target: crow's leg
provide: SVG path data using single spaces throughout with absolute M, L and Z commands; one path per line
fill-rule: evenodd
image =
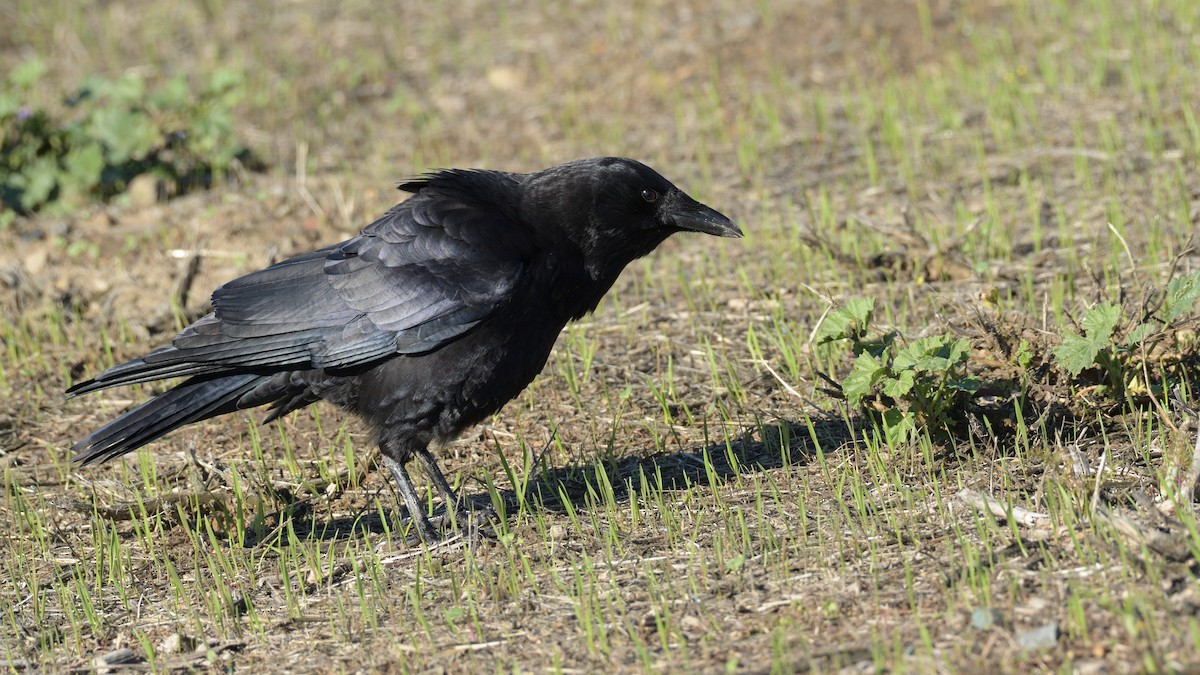
M 459 495 L 455 492 L 444 475 L 432 454 L 426 447 L 414 453 L 421 464 L 427 477 L 432 481 L 445 503 L 448 509 L 457 509 L 460 499 Z
M 430 543 L 437 541 L 439 536 L 426 514 L 416 490 L 406 469 L 402 463 L 391 457 L 385 449 L 382 455 L 382 461 L 391 473 L 399 489 L 402 498 L 409 512 L 410 518 L 414 525 L 421 540 Z
M 490 505 L 484 506 L 475 506 L 468 500 L 457 494 L 450 485 L 430 450 L 426 447 L 415 451 L 416 456 L 429 479 L 433 482 L 445 503 L 447 519 L 453 527 L 459 519 L 467 525 L 472 534 L 478 533 L 480 521 L 485 523 L 494 520 L 496 516 L 494 509 Z

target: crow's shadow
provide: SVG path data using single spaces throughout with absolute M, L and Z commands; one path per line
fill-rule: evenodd
M 804 465 L 820 450 L 832 452 L 853 441 L 854 433 L 841 418 L 831 417 L 802 422 L 787 421 L 750 428 L 724 442 L 688 449 L 553 468 L 545 468 L 529 480 L 522 499 L 513 488 L 498 491 L 506 514 L 515 513 L 523 502 L 526 509 L 540 509 L 563 513 L 568 503 L 577 511 L 586 509 L 610 489 L 614 500 L 625 503 L 632 494 L 656 490 L 680 490 L 723 483 L 739 475 L 768 471 L 788 465 Z M 293 509 L 292 515 L 276 514 L 282 518 L 291 518 L 291 527 L 299 538 L 332 540 L 394 529 L 398 515 L 407 521 L 407 512 L 398 505 L 392 510 L 365 510 L 359 515 L 322 520 L 311 517 L 311 509 Z M 463 495 L 479 506 L 492 505 L 492 498 L 487 491 L 472 492 L 464 488 Z M 247 536 L 247 546 L 266 542 Z

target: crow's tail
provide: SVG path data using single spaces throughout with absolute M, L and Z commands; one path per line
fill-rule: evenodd
M 136 449 L 161 437 L 179 427 L 243 408 L 259 405 L 272 399 L 271 395 L 263 396 L 263 389 L 275 389 L 271 384 L 272 375 L 246 373 L 194 377 L 138 406 L 93 432 L 72 447 L 76 454 L 73 460 L 84 465 L 107 461 Z

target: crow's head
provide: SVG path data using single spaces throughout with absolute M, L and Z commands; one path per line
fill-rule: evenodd
M 670 235 L 680 231 L 695 231 L 726 237 L 742 237 L 742 232 L 729 218 L 695 200 L 652 169 L 632 159 L 606 157 L 580 160 L 556 166 L 528 176 L 522 207 L 529 220 L 539 224 L 539 229 L 563 234 L 583 251 L 589 273 L 595 278 L 616 275 L 631 261 L 648 253 Z

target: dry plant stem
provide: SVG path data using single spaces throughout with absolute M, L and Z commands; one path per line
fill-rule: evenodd
M 977 511 L 987 512 L 1000 519 L 1012 521 L 1025 528 L 1039 530 L 1049 530 L 1052 525 L 1048 514 L 1036 512 L 1017 506 L 1008 506 L 995 498 L 970 489 L 963 489 L 957 495 L 958 500 Z
M 768 361 L 755 359 L 753 362 L 763 366 L 775 380 L 779 382 L 789 394 L 798 398 L 804 399 L 804 396 L 788 383 L 773 369 Z
M 1064 446 L 1071 460 L 1071 466 L 1073 475 L 1081 482 L 1086 478 L 1095 475 L 1086 456 L 1075 443 Z
M 180 264 L 181 273 L 173 292 L 173 296 L 180 310 L 185 312 L 192 286 L 200 269 L 202 257 L 199 253 L 193 253 Z
M 1101 491 L 1102 479 L 1108 455 L 1106 450 L 1101 456 L 1099 465 L 1095 473 L 1095 480 L 1092 497 L 1090 504 L 1090 509 L 1094 514 L 1098 507 Z
M 1194 511 L 1194 505 L 1196 498 L 1197 483 L 1200 482 L 1200 420 L 1198 420 L 1197 429 L 1197 434 L 1193 449 L 1193 454 L 1188 472 L 1181 490 L 1181 494 L 1185 497 L 1188 508 Z
M 1144 547 L 1163 556 L 1173 562 L 1183 562 L 1189 560 L 1192 556 L 1185 536 L 1179 532 L 1163 532 L 1155 528 L 1143 525 L 1126 516 L 1115 513 L 1101 506 L 1095 513 L 1095 517 L 1107 523 L 1133 544 Z

